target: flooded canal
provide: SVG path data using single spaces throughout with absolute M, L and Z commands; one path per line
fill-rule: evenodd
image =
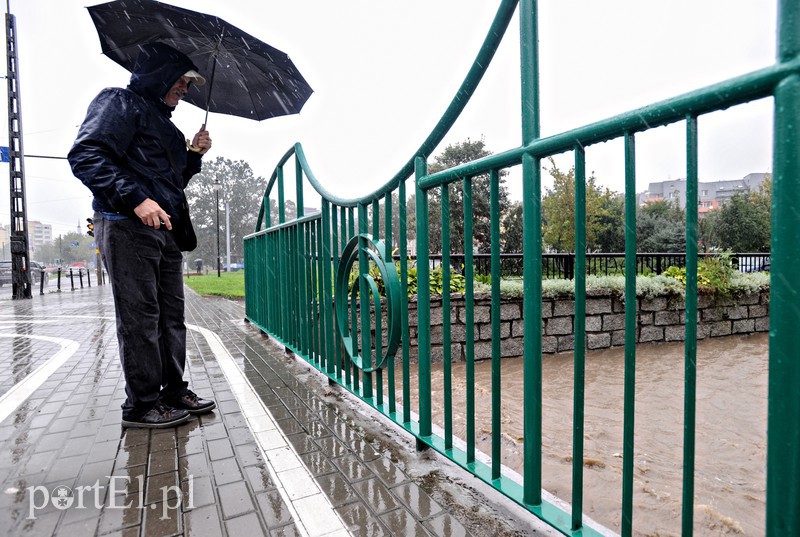
M 694 529 L 697 536 L 738 535 L 758 536 L 764 534 L 768 345 L 767 333 L 752 336 L 717 338 L 699 342 L 697 353 L 697 414 Z M 684 351 L 682 343 L 637 346 L 633 528 L 635 535 L 658 537 L 681 535 Z M 584 513 L 613 531 L 620 531 L 622 481 L 624 350 L 620 348 L 588 353 L 586 360 L 584 478 Z M 571 496 L 573 385 L 572 353 L 544 357 L 543 366 L 543 488 L 569 503 Z M 522 475 L 523 417 L 522 359 L 502 359 L 502 463 Z M 491 454 L 491 362 L 476 363 L 476 446 L 482 453 Z M 465 363 L 454 363 L 453 372 L 454 435 L 465 439 Z M 432 402 L 435 425 L 443 425 L 442 371 L 440 363 L 434 366 Z M 418 383 L 412 378 L 412 393 Z

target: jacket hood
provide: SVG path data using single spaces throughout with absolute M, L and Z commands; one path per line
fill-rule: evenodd
M 168 91 L 177 80 L 189 70 L 199 70 L 185 54 L 163 43 L 152 43 L 142 46 L 130 79 L 129 89 L 148 99 L 158 102 L 162 100 Z

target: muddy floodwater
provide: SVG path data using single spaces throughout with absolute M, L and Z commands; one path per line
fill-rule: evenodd
M 699 342 L 697 352 L 696 450 L 694 516 L 694 534 L 701 536 L 736 535 L 758 536 L 764 534 L 768 345 L 767 333 L 752 336 L 716 338 Z M 680 536 L 681 528 L 684 371 L 684 349 L 682 344 L 639 345 L 636 350 L 636 392 L 633 503 L 633 534 L 643 536 Z M 622 487 L 624 354 L 621 348 L 588 353 L 586 363 L 584 450 L 584 513 L 616 533 L 620 530 Z M 573 354 L 546 356 L 543 361 L 543 488 L 569 503 L 571 497 L 572 422 L 573 408 Z M 502 359 L 502 463 L 522 475 L 523 419 L 523 369 L 521 359 Z M 476 447 L 491 456 L 491 362 L 476 363 Z M 453 434 L 465 439 L 465 363 L 452 365 L 454 419 Z M 432 402 L 434 423 L 443 427 L 442 364 L 434 364 Z M 411 378 L 413 409 L 417 410 L 416 378 Z

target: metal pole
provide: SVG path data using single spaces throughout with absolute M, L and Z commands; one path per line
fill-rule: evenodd
M 415 160 L 417 237 L 418 301 L 418 389 L 419 395 L 419 437 L 430 437 L 432 432 L 431 413 L 431 382 L 430 355 L 431 351 L 430 340 L 430 265 L 429 228 L 429 204 L 428 193 L 419 187 L 419 179 L 427 174 L 427 164 L 423 157 L 417 156 Z M 416 449 L 420 450 L 424 447 L 418 440 Z M 361 274 L 367 272 L 362 267 Z
M 7 1 L 6 30 L 8 105 L 9 159 L 10 185 L 10 221 L 9 234 L 11 249 L 12 271 L 12 298 L 17 299 L 32 298 L 31 285 L 27 211 L 21 112 L 21 100 L 19 90 L 18 60 L 15 17 L 10 12 L 10 6 Z
M 523 205 L 524 343 L 523 357 L 524 365 L 523 379 L 524 387 L 523 394 L 524 463 L 523 502 L 539 506 L 542 502 L 541 486 L 542 482 L 542 337 L 541 330 L 542 308 L 541 300 L 542 260 L 541 217 L 541 162 L 530 154 L 524 154 L 522 160 Z M 539 68 L 538 39 L 538 0 L 522 0 L 519 5 L 520 22 L 521 71 L 522 129 L 522 145 L 527 145 L 540 138 Z
M 797 306 L 797 299 L 800 288 L 800 273 L 796 269 L 800 256 L 797 245 L 800 240 L 800 213 L 796 210 L 800 199 L 800 184 L 797 180 L 800 169 L 800 75 L 792 74 L 777 85 L 774 95 L 774 168 L 772 198 L 772 247 L 770 303 L 769 361 L 766 518 L 766 536 L 771 537 L 800 534 L 800 453 L 797 448 L 800 437 L 800 352 L 800 345 L 797 335 L 797 326 L 800 321 L 800 311 Z M 800 4 L 795 0 L 781 0 L 778 5 L 778 61 L 788 62 L 800 55 Z
M 226 271 L 229 272 L 231 271 L 231 256 L 230 233 L 230 218 L 229 205 L 227 201 L 225 203 L 226 227 L 226 251 L 227 267 Z
M 219 212 L 219 188 L 215 188 L 216 202 L 216 216 L 217 238 L 217 267 L 218 277 L 221 277 L 221 271 L 220 240 Z

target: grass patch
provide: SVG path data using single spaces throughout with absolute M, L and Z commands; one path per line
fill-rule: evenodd
M 234 272 L 222 272 L 219 278 L 215 272 L 207 275 L 192 275 L 188 277 L 184 276 L 184 283 L 200 295 L 211 296 L 219 296 L 229 298 L 241 299 L 245 297 L 244 282 L 244 271 L 238 271 Z

